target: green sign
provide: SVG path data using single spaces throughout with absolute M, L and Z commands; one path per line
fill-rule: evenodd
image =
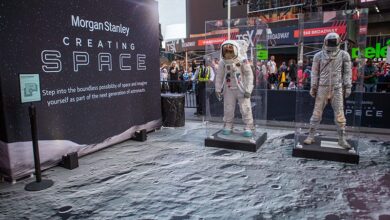
M 389 65 L 390 63 L 390 53 L 387 53 L 386 63 L 387 62 Z M 390 50 L 390 44 L 387 48 L 387 52 L 388 51 Z
M 41 101 L 41 96 L 40 83 L 39 74 L 19 74 L 20 88 L 21 102 L 24 103 L 32 102 Z
M 390 41 L 389 39 L 386 43 L 386 45 L 382 47 L 380 43 L 376 43 L 375 47 L 366 47 L 362 55 L 365 58 L 373 59 L 374 58 L 386 58 L 387 54 L 387 46 L 390 45 Z M 359 48 L 352 48 L 351 55 L 352 58 L 358 58 L 359 56 Z
M 269 50 L 265 49 L 265 46 L 261 44 L 257 44 L 256 46 L 256 50 L 257 60 L 268 60 L 268 51 Z
M 257 60 L 268 60 L 268 50 L 257 50 Z

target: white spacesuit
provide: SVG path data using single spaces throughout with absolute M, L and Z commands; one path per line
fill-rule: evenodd
M 352 147 L 347 143 L 345 135 L 346 119 L 344 113 L 344 96 L 346 98 L 351 94 L 352 80 L 351 60 L 350 56 L 346 51 L 340 50 L 340 45 L 341 41 L 340 36 L 336 33 L 330 33 L 325 36 L 323 49 L 314 55 L 311 77 L 311 86 L 310 95 L 315 98 L 315 104 L 312 116 L 310 120 L 309 136 L 304 141 L 305 145 L 314 143 L 314 138 L 315 132 L 322 118 L 323 111 L 328 102 L 330 102 L 334 112 L 334 120 L 338 128 L 339 139 L 338 144 L 342 147 L 348 149 Z
M 223 92 L 224 106 L 224 119 L 223 117 L 224 125 L 223 134 L 227 135 L 231 134 L 233 127 L 234 114 L 236 103 L 238 102 L 242 116 L 242 119 L 245 124 L 243 136 L 248 137 L 252 137 L 254 128 L 253 118 L 250 99 L 253 88 L 253 74 L 250 65 L 246 59 L 246 53 L 248 46 L 247 42 L 243 40 L 226 40 L 221 46 L 221 60 L 219 63 L 218 70 L 216 74 L 215 85 L 216 94 L 219 99 L 222 99 L 222 94 Z

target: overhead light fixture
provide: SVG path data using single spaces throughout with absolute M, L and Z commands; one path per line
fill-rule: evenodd
M 380 13 L 380 11 L 378 7 L 378 6 L 375 5 L 375 10 L 376 8 L 377 13 Z

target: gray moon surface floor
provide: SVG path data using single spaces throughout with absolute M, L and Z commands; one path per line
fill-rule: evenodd
M 201 122 L 187 122 L 184 128 L 165 128 L 149 134 L 147 142 L 126 141 L 79 159 L 79 168 L 70 171 L 57 166 L 43 172 L 43 177 L 54 180 L 54 186 L 46 190 L 38 192 L 26 192 L 23 187 L 34 178 L 23 179 L 15 184 L 0 182 L 0 219 L 164 219 L 377 219 L 381 220 L 390 219 L 390 138 L 367 137 L 361 139 L 360 156 L 359 165 L 291 157 L 294 139 L 289 139 L 294 130 L 268 129 L 268 141 L 255 153 L 204 147 L 205 127 Z

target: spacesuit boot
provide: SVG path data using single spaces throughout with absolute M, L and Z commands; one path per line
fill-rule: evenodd
M 252 130 L 246 129 L 245 129 L 243 133 L 243 136 L 246 137 L 252 137 L 253 135 L 253 134 Z
M 233 129 L 232 125 L 228 125 L 226 122 L 222 130 L 222 134 L 225 135 L 230 135 L 231 134 Z
M 351 147 L 349 143 L 347 142 L 346 137 L 345 130 L 340 130 L 339 132 L 339 136 L 338 145 L 346 149 L 351 149 Z
M 315 141 L 315 137 L 314 139 L 315 133 L 315 129 L 312 127 L 310 127 L 309 131 L 309 135 L 307 137 L 304 141 L 304 144 L 309 145 L 314 143 Z
M 247 123 L 244 129 L 243 136 L 246 137 L 252 137 L 255 130 L 254 125 L 249 123 L 248 125 Z

